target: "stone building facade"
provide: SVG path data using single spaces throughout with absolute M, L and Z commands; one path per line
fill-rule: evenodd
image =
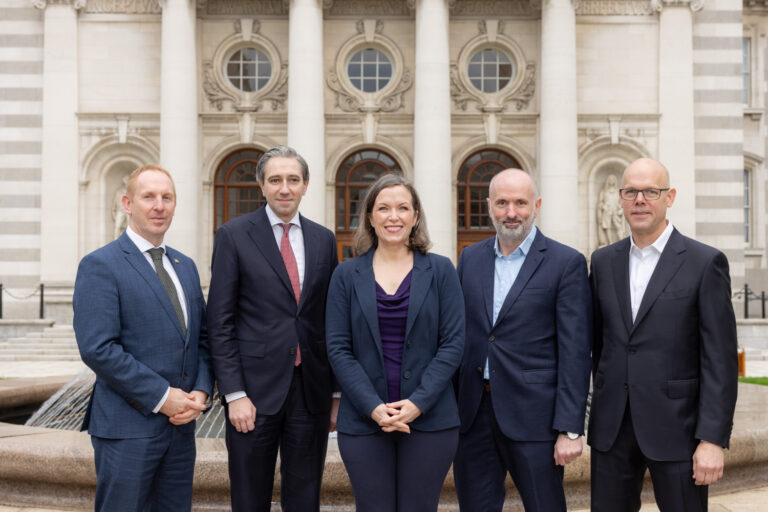
M 116 205 L 128 173 L 139 165 L 157 161 L 174 174 L 179 200 L 168 242 L 196 259 L 205 286 L 215 230 L 223 222 L 261 204 L 252 169 L 260 153 L 276 144 L 291 144 L 308 159 L 312 179 L 301 212 L 336 231 L 341 255 L 349 256 L 357 208 L 367 184 L 382 172 L 401 172 L 413 180 L 421 194 L 435 251 L 456 258 L 463 246 L 491 235 L 484 204 L 488 179 L 501 168 L 516 165 L 536 177 L 544 201 L 538 225 L 547 234 L 588 254 L 627 233 L 617 210 L 616 180 L 629 162 L 642 155 L 660 159 L 670 170 L 679 193 L 670 218 L 681 231 L 722 249 L 730 260 L 734 288 L 768 289 L 766 250 L 766 40 L 768 9 L 763 0 L 245 0 L 0 0 L 0 283 L 18 295 L 44 282 L 49 315 L 66 320 L 78 260 L 113 238 L 125 221 Z

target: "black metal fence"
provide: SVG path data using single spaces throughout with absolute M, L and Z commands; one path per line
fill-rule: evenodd
M 766 319 L 766 302 L 768 302 L 768 296 L 765 291 L 761 291 L 759 295 L 752 290 L 746 282 L 743 288 L 733 294 L 733 298 L 738 299 L 743 299 L 744 303 L 744 318 L 749 319 L 749 302 L 759 301 L 761 304 L 761 318 Z
M 44 284 L 42 283 L 30 293 L 24 296 L 17 296 L 11 292 L 0 283 L 0 319 L 3 319 L 3 295 L 4 293 L 17 300 L 26 300 L 39 293 L 39 318 L 44 320 Z

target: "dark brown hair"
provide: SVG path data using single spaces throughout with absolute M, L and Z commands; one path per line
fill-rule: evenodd
M 431 246 L 425 218 L 419 197 L 413 185 L 400 173 L 393 172 L 382 175 L 367 190 L 354 239 L 356 253 L 360 255 L 378 246 L 378 239 L 370 220 L 374 205 L 379 194 L 383 189 L 398 186 L 404 186 L 409 192 L 412 199 L 412 205 L 417 216 L 416 222 L 411 231 L 407 245 L 409 249 L 423 253 L 427 252 Z

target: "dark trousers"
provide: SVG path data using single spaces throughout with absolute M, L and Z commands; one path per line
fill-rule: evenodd
M 639 447 L 633 427 L 628 403 L 616 441 L 609 451 L 605 452 L 591 449 L 591 511 L 596 512 L 637 512 L 641 506 L 640 496 L 646 469 L 650 470 L 656 502 L 660 512 L 707 512 L 708 486 L 695 486 L 693 478 L 692 459 L 680 461 L 656 461 L 646 458 Z
M 96 512 L 145 512 L 190 511 L 192 501 L 192 488 L 196 450 L 193 430 L 183 433 L 171 426 L 155 437 L 131 439 L 108 439 L 91 436 L 97 477 L 95 508 Z
M 226 421 L 226 442 L 228 454 L 232 512 L 268 512 L 271 507 L 275 468 L 278 448 L 280 453 L 281 493 L 282 510 L 289 512 L 310 512 L 319 510 L 321 483 L 327 446 L 330 412 L 312 415 L 306 408 L 300 367 L 295 370 L 288 395 L 280 411 L 274 415 L 261 415 L 257 412 L 254 431 L 239 434 L 230 422 Z
M 339 433 L 338 442 L 340 453 L 348 473 L 355 497 L 357 512 L 424 512 L 437 511 L 441 489 L 455 453 L 458 440 L 458 427 L 435 432 L 411 431 L 410 435 L 400 432 L 385 433 L 381 432 L 370 435 L 350 435 Z
M 458 448 L 454 464 L 454 477 L 461 512 L 497 512 L 502 510 L 506 492 L 505 485 L 506 473 L 509 472 L 517 488 L 527 512 L 544 512 L 567 511 L 563 487 L 564 468 L 554 463 L 554 441 L 538 442 L 514 441 L 506 437 L 498 426 L 488 392 L 484 392 L 474 423 L 468 431 L 460 435 Z

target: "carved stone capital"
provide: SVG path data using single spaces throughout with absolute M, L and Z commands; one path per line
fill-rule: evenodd
M 704 5 L 704 0 L 651 0 L 651 6 L 654 11 L 661 12 L 666 7 L 688 7 L 695 12 L 701 10 Z
M 44 9 L 50 5 L 71 5 L 73 9 L 78 10 L 83 9 L 86 5 L 86 0 L 32 0 L 33 6 L 39 9 Z

